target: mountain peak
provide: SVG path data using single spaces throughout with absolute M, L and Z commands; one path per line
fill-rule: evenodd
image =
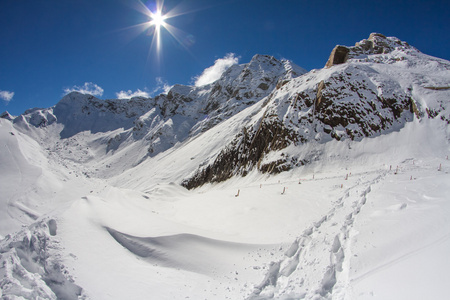
M 404 42 L 399 39 L 395 37 L 387 37 L 382 34 L 378 33 L 371 33 L 368 39 L 361 40 L 361 41 L 356 43 L 355 46 L 349 49 L 356 54 L 386 54 L 391 52 L 397 49 L 404 50 L 412 48 L 408 43 Z
M 282 63 L 274 57 L 269 55 L 259 54 L 255 54 L 257 55 L 254 55 L 248 65 L 259 64 L 269 64 L 273 66 L 279 65 Z
M 355 46 L 350 47 L 338 45 L 333 49 L 325 66 L 328 68 L 334 65 L 345 63 L 348 59 L 355 58 L 363 56 L 371 55 L 384 54 L 390 53 L 395 50 L 404 50 L 413 49 L 417 51 L 418 50 L 411 46 L 406 42 L 402 41 L 395 37 L 386 37 L 385 35 L 378 33 L 371 33 L 368 39 L 364 39 L 356 43 L 355 42 Z
M 4 112 L 0 114 L 0 118 L 6 119 L 9 120 L 13 120 L 14 118 L 15 117 L 11 115 L 8 111 L 4 111 Z
M 73 91 L 63 96 L 63 98 L 58 102 L 62 102 L 64 103 L 77 101 L 77 102 L 85 100 L 91 100 L 95 98 L 97 98 L 92 95 L 83 93 L 77 91 Z

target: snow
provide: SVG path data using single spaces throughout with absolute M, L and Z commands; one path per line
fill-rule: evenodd
M 351 276 L 354 283 L 354 295 L 365 299 L 368 294 L 373 294 L 379 299 L 403 299 L 438 298 L 442 297 L 443 290 L 439 285 L 450 278 L 446 270 L 450 265 L 441 255 L 450 250 L 449 236 L 450 232 L 447 222 L 449 211 L 448 199 L 449 191 L 448 185 L 449 179 L 447 174 L 435 175 L 437 169 L 433 168 L 428 171 L 423 169 L 423 162 L 415 162 L 414 166 L 410 160 L 408 167 L 399 174 L 401 178 L 395 181 L 390 180 L 377 187 L 373 197 L 371 210 L 362 212 L 358 228 L 358 233 L 355 237 L 358 246 L 354 251 L 355 255 L 351 264 L 355 266 L 355 270 Z M 417 169 L 413 174 L 413 181 L 404 172 L 411 169 Z M 398 250 L 392 253 L 393 246 Z M 413 225 L 421 224 L 420 228 Z M 399 185 L 403 188 L 399 191 Z M 393 226 L 396 230 L 392 231 Z
M 425 86 L 450 85 L 449 63 L 417 52 L 395 52 L 353 59 L 346 64 L 313 71 L 297 78 L 285 70 L 302 71 L 287 61 L 277 62 L 266 56 L 255 56 L 249 64 L 231 66 L 216 83 L 200 87 L 173 86 L 172 93 L 193 99 L 177 105 L 175 115 L 163 114 L 165 98 L 103 101 L 75 93 L 69 95 L 53 108 L 31 111 L 13 120 L 0 119 L 0 297 L 15 299 L 187 299 L 442 299 L 448 296 L 450 238 L 450 160 L 450 130 L 445 118 L 448 113 L 448 90 L 428 90 Z M 266 112 L 272 109 L 286 125 L 291 120 L 300 121 L 307 112 L 306 107 L 296 111 L 291 105 L 292 96 L 301 91 L 313 95 L 319 82 L 351 71 L 351 83 L 366 81 L 369 88 L 387 94 L 412 96 L 423 115 L 401 118 L 394 126 L 369 137 L 334 139 L 322 131 L 320 123 L 299 125 L 298 131 L 317 138 L 270 153 L 263 158 L 264 163 L 291 156 L 307 163 L 277 175 L 262 174 L 254 168 L 246 177 L 235 176 L 226 181 L 188 190 L 179 185 L 200 167 L 209 165 L 244 127 L 257 128 Z M 238 96 L 253 90 L 262 94 L 249 99 L 255 104 L 242 105 L 237 98 L 227 98 L 219 93 L 221 113 L 212 110 L 210 115 L 218 121 L 211 127 L 201 110 L 206 106 L 215 84 L 225 87 L 232 82 Z M 275 79 L 266 93 L 257 88 L 266 74 L 289 81 L 277 89 Z M 437 111 L 437 118 L 427 118 L 427 108 Z M 352 98 L 338 99 L 348 106 Z M 344 128 L 332 128 L 344 136 Z M 361 90 L 362 95 L 368 97 L 370 92 Z
M 133 189 L 127 189 L 129 181 L 127 172 L 111 180 L 66 177 L 64 190 L 53 202 L 67 204 L 55 211 L 42 212 L 55 218 L 46 235 L 49 240 L 59 240 L 58 252 L 76 285 L 82 287 L 85 294 L 93 299 L 143 298 L 149 295 L 162 299 L 177 298 L 210 298 L 231 299 L 253 297 L 285 299 L 289 298 L 384 299 L 419 299 L 423 297 L 441 297 L 446 294 L 445 282 L 449 279 L 446 255 L 450 249 L 448 216 L 450 212 L 447 196 L 449 192 L 448 129 L 435 119 L 422 122 L 416 121 L 397 132 L 356 142 L 335 142 L 313 146 L 320 154 L 320 159 L 307 166 L 276 176 L 262 175 L 255 171 L 243 178 L 233 178 L 226 182 L 188 191 L 171 182 L 177 178 L 153 177 L 154 183 L 144 180 Z M 180 154 L 187 150 L 180 147 L 161 159 L 163 164 L 170 160 L 179 168 L 186 156 Z M 13 129 L 8 121 L 2 121 L 2 137 L 16 139 L 8 131 Z M 23 163 L 36 156 L 33 148 L 24 148 Z M 151 164 L 145 163 L 134 169 L 137 180 Z M 214 144 L 221 143 L 205 137 L 197 137 L 195 145 L 208 144 L 203 138 Z M 31 297 L 24 286 L 16 295 L 27 298 Z M 47 172 L 54 172 L 58 165 L 46 165 Z M 3 288 L 3 294 L 14 294 L 12 289 Z M 11 231 L 10 227 L 3 227 L 3 236 Z M 291 152 L 306 150 L 292 147 Z M 63 170 L 57 170 L 58 174 L 68 174 Z M 42 282 L 33 286 L 46 287 Z

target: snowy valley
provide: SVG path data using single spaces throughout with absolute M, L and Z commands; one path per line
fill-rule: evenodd
M 264 55 L 255 55 L 249 63 L 231 66 L 216 82 L 201 86 L 174 85 L 169 92 L 152 98 L 142 98 L 101 100 L 90 95 L 73 92 L 65 96 L 52 108 L 31 109 L 16 117 L 3 112 L 0 122 L 0 296 L 5 299 L 443 299 L 447 295 L 450 243 L 450 146 L 450 62 L 427 55 L 397 38 L 372 34 L 352 47 L 336 46 L 324 68 L 308 71 L 291 62 Z

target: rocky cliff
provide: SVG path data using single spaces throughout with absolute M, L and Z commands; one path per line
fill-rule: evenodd
M 261 108 L 260 118 L 245 126 L 230 144 L 225 147 L 213 163 L 199 169 L 194 175 L 182 183 L 188 188 L 196 187 L 206 182 L 220 181 L 237 174 L 243 175 L 255 168 L 262 172 L 277 173 L 309 162 L 309 158 L 298 154 L 292 155 L 287 147 L 312 142 L 324 143 L 334 139 L 342 142 L 347 139 L 359 141 L 364 138 L 372 137 L 398 130 L 415 119 L 438 117 L 449 123 L 448 92 L 432 93 L 429 86 L 448 86 L 450 65 L 448 61 L 430 57 L 396 38 L 373 33 L 370 37 L 357 43 L 354 47 L 337 46 L 333 49 L 325 68 L 320 70 L 315 70 L 294 79 L 273 91 L 269 96 L 262 100 L 264 104 Z

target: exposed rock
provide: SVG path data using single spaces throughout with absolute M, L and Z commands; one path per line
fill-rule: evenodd
M 328 68 L 334 65 L 345 63 L 347 61 L 349 52 L 350 51 L 348 47 L 338 45 L 333 49 L 325 66 L 326 67 Z
M 421 112 L 419 111 L 415 102 L 411 97 L 410 102 L 410 112 L 415 114 L 418 119 L 420 119 L 422 116 Z
M 356 43 L 354 47 L 350 47 L 349 58 L 357 57 L 361 55 L 380 54 L 386 54 L 391 52 L 396 49 L 403 49 L 401 50 L 415 49 L 406 43 L 402 41 L 397 38 L 393 37 L 386 37 L 385 35 L 378 33 L 371 33 L 368 39 L 361 40 L 361 41 Z
M 349 47 L 338 45 L 333 49 L 325 66 L 328 68 L 335 65 L 344 63 L 348 61 L 348 59 L 359 57 L 362 55 L 381 54 L 386 54 L 391 52 L 396 49 L 400 49 L 404 50 L 409 49 L 413 49 L 417 50 L 406 43 L 394 37 L 387 37 L 382 34 L 378 33 L 371 33 L 368 39 L 364 39 L 359 42 L 355 43 L 355 46 Z
M 267 90 L 269 87 L 270 86 L 265 83 L 262 83 L 258 85 L 258 89 L 259 88 L 263 90 Z
M 450 86 L 445 86 L 439 87 L 441 86 L 426 86 L 423 88 L 433 90 L 449 90 L 450 88 Z
M 8 120 L 12 120 L 15 118 L 7 111 L 4 112 L 0 114 L 0 118 L 6 119 Z
M 323 88 L 324 90 L 325 84 L 323 80 L 318 84 L 318 85 L 317 89 L 315 105 L 316 108 L 320 105 L 323 99 L 321 98 L 323 98 L 322 93 Z
M 261 164 L 264 155 L 272 151 L 279 150 L 286 148 L 289 144 L 297 142 L 297 137 L 294 132 L 287 129 L 281 122 L 276 119 L 272 120 L 266 120 L 264 115 L 258 128 L 243 128 L 242 132 L 223 150 L 219 154 L 213 163 L 199 170 L 191 177 L 182 182 L 182 186 L 190 189 L 198 187 L 208 182 L 220 182 L 228 179 L 235 175 L 247 176 L 245 175 L 255 167 L 263 173 L 277 173 L 288 170 L 292 168 L 284 164 L 286 161 L 282 159 L 268 164 Z

